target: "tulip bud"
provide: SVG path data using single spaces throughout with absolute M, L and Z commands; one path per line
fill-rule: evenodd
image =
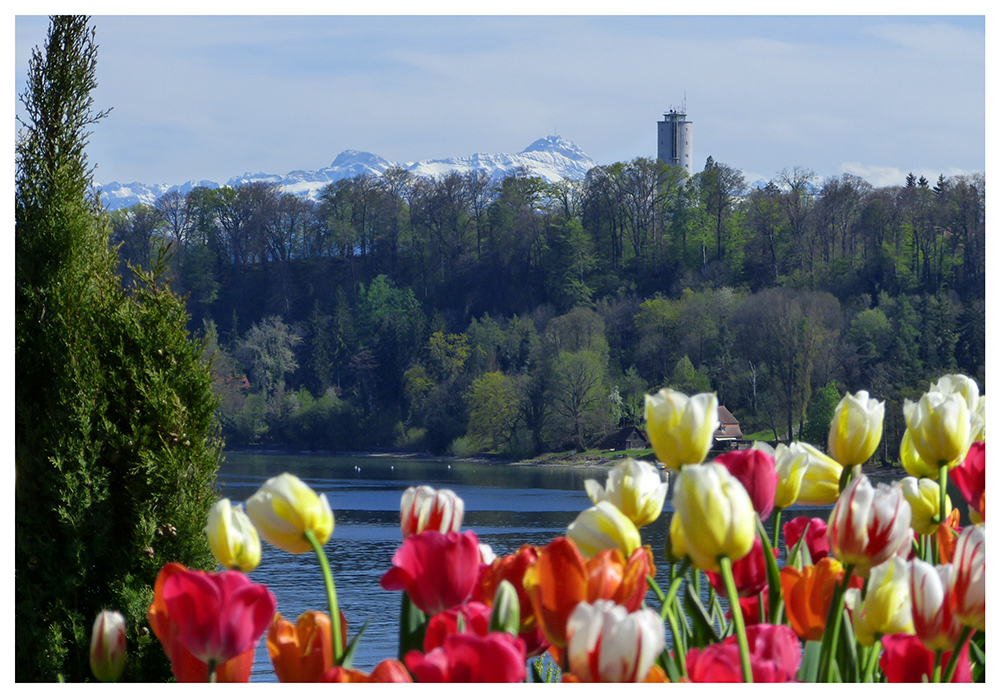
M 713 393 L 701 393 L 690 397 L 665 387 L 658 394 L 645 396 L 645 415 L 647 423 L 647 432 L 658 459 L 669 467 L 676 470 L 687 464 L 699 464 L 704 461 L 713 442 L 715 432 L 719 426 L 717 396 Z
M 845 603 L 851 613 L 851 618 L 858 642 L 865 646 L 873 645 L 876 637 L 900 632 L 913 633 L 914 629 L 911 609 L 910 588 L 910 567 L 906 561 L 898 557 L 894 557 L 871 569 L 867 592 L 862 602 L 860 590 L 853 588 L 848 589 L 845 595 Z
M 263 538 L 272 545 L 294 554 L 308 552 L 313 548 L 305 537 L 305 531 L 312 531 L 320 545 L 324 545 L 332 533 L 334 526 L 334 518 L 325 495 L 317 495 L 311 488 L 294 475 L 284 473 L 268 480 L 246 503 L 247 514 Z
M 492 614 L 490 619 L 489 630 L 494 631 L 506 632 L 514 636 L 518 636 L 520 625 L 520 604 L 516 590 L 511 582 L 502 579 L 499 584 L 493 598 Z
M 751 500 L 740 482 L 718 463 L 709 463 L 705 465 L 688 465 L 679 472 L 674 486 L 673 505 L 677 524 L 671 523 L 671 544 L 674 555 L 680 555 L 682 551 L 691 557 L 695 566 L 707 571 L 720 572 L 719 558 L 724 555 L 734 562 L 749 553 L 753 545 L 756 517 Z
M 945 394 L 938 392 L 927 392 L 916 402 L 905 400 L 903 407 L 904 416 L 913 447 L 925 463 L 932 468 L 947 465 L 952 468 L 961 462 L 969 448 L 978 429 L 974 429 L 968 403 L 960 393 Z
M 645 609 L 630 613 L 623 607 L 606 600 L 597 600 L 592 604 L 583 601 L 577 605 L 567 624 L 567 649 L 571 673 L 582 682 L 643 682 L 665 644 L 664 622 L 653 611 Z
M 797 441 L 789 445 L 779 444 L 774 451 L 775 470 L 778 478 L 776 486 L 774 506 L 785 509 L 796 503 L 799 496 L 802 483 L 808 461 L 808 452 Z
M 909 550 L 913 533 L 910 527 L 911 511 L 898 483 L 891 486 L 880 483 L 877 489 L 873 487 L 867 477 L 863 475 L 852 481 L 840 496 L 830 516 L 827 533 L 833 555 L 846 565 L 852 564 L 856 566 L 855 573 L 866 579 L 870 570 L 900 552 Z
M 954 565 L 948 564 L 934 566 L 919 559 L 913 559 L 911 563 L 910 591 L 912 603 L 912 614 L 915 632 L 926 648 L 932 651 L 951 651 L 955 649 L 963 627 L 962 622 L 953 615 L 948 599 L 954 576 Z
M 905 477 L 900 482 L 903 494 L 911 508 L 911 526 L 918 534 L 931 535 L 937 531 L 942 519 L 940 515 L 940 485 L 936 481 L 925 478 Z M 951 511 L 951 504 L 950 497 L 946 496 L 946 503 L 947 511 Z
M 102 682 L 114 682 L 122 675 L 127 656 L 125 619 L 119 612 L 104 610 L 97 617 L 93 626 L 90 651 L 90 666 L 95 677 Z
M 837 461 L 823 453 L 813 446 L 804 442 L 794 442 L 790 447 L 790 451 L 800 447 L 806 453 L 802 482 L 796 503 L 817 506 L 822 506 L 834 503 L 840 494 L 840 480 L 843 468 Z
M 585 557 L 592 557 L 602 550 L 619 549 L 626 558 L 637 548 L 641 546 L 641 539 L 638 531 L 630 519 L 608 501 L 603 501 L 581 512 L 567 530 L 566 536 L 574 542 Z
M 955 573 L 949 596 L 949 602 L 955 616 L 966 625 L 985 631 L 985 564 L 986 560 L 985 539 L 985 524 L 966 527 L 959 536 L 956 545 L 954 560 Z
M 216 559 L 222 566 L 244 572 L 249 572 L 256 568 L 260 561 L 261 553 L 260 541 L 256 530 L 240 504 L 232 507 L 229 499 L 220 499 L 209 511 L 207 525 L 205 529 L 211 550 Z
M 828 447 L 830 454 L 837 462 L 846 467 L 862 464 L 868 460 L 874 452 L 882 437 L 885 403 L 869 397 L 868 392 L 862 390 L 853 395 L 849 393 L 844 396 L 836 407 L 828 438 Z
M 585 487 L 589 497 L 595 505 L 602 501 L 610 502 L 631 520 L 639 528 L 655 521 L 660 516 L 668 488 L 668 483 L 664 482 L 658 470 L 648 462 L 627 458 L 610 469 L 604 488 L 595 480 L 589 479 L 585 481 Z
M 409 487 L 401 497 L 401 527 L 404 538 L 430 529 L 441 533 L 456 532 L 460 529 L 464 513 L 464 501 L 449 489 L 435 490 L 428 486 L 422 485 L 418 487 Z
M 939 474 L 939 470 L 936 464 L 929 464 L 924 461 L 915 446 L 913 440 L 910 430 L 906 429 L 901 440 L 900 447 L 900 461 L 905 471 L 910 475 L 917 478 L 923 478 L 936 479 Z

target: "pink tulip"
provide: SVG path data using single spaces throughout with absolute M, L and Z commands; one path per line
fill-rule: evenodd
M 984 514 L 980 506 L 985 490 L 985 442 L 977 441 L 970 448 L 967 455 L 962 464 L 949 472 L 949 477 L 956 485 L 969 505 L 973 524 L 982 522 Z
M 915 558 L 911 563 L 910 593 L 912 605 L 912 616 L 916 635 L 929 650 L 951 651 L 955 648 L 963 627 L 961 621 L 954 617 L 949 602 L 949 594 L 954 576 L 953 565 L 949 564 L 935 566 Z
M 934 662 L 934 652 L 927 649 L 917 636 L 904 633 L 883 636 L 881 640 L 883 651 L 878 663 L 889 683 L 917 683 L 928 682 L 933 678 Z M 965 643 L 960 653 L 952 683 L 971 683 L 971 669 L 968 643 Z M 942 654 L 941 664 L 944 668 L 950 660 L 952 651 Z
M 404 539 L 427 530 L 433 530 L 442 533 L 459 532 L 464 514 L 464 502 L 450 489 L 437 490 L 425 485 L 417 487 L 410 487 L 403 494 L 401 500 L 401 528 Z
M 766 519 L 773 509 L 778 478 L 773 456 L 762 450 L 754 449 L 747 449 L 727 452 L 714 460 L 723 465 L 743 486 L 750 498 L 754 509 L 759 515 L 762 521 Z
M 526 676 L 526 653 L 524 641 L 502 632 L 492 632 L 484 637 L 469 633 L 451 635 L 445 638 L 441 646 L 425 654 L 415 650 L 409 651 L 403 659 L 407 667 L 417 681 L 423 683 L 515 683 L 523 681 Z
M 483 603 L 476 601 L 471 601 L 463 605 L 454 607 L 436 614 L 429 619 L 424 638 L 423 648 L 425 653 L 442 646 L 446 637 L 460 633 L 458 619 L 460 615 L 464 624 L 465 632 L 484 637 L 488 634 L 492 608 Z
M 183 569 L 171 575 L 164 584 L 163 596 L 170 618 L 178 627 L 177 641 L 201 661 L 222 664 L 254 647 L 273 619 L 277 601 L 266 586 L 252 583 L 246 575 L 236 571 L 212 573 Z
M 732 563 L 732 571 L 738 594 L 741 598 L 754 597 L 761 591 L 767 587 L 766 566 L 762 543 L 758 535 L 753 542 L 753 546 L 748 554 Z M 711 571 L 705 571 L 710 582 L 719 594 L 725 596 L 727 592 L 722 575 Z
M 980 526 L 971 526 L 964 528 L 956 543 L 954 559 L 955 572 L 949 595 L 949 602 L 954 616 L 966 625 L 985 631 L 985 564 L 986 560 L 985 539 L 985 524 Z
M 808 530 L 806 534 L 806 539 L 803 544 L 807 547 L 813 564 L 828 555 L 830 550 L 830 544 L 827 536 L 828 524 L 823 519 L 800 516 L 784 524 L 783 529 L 785 541 L 785 549 L 790 552 L 795 546 L 808 526 Z
M 871 569 L 897 554 L 907 555 L 910 550 L 913 532 L 910 526 L 911 510 L 898 482 L 890 486 L 881 483 L 875 489 L 865 475 L 854 479 L 840 495 L 830 517 L 827 534 L 832 554 L 845 565 L 855 564 L 855 573 L 866 579 Z
M 757 624 L 746 628 L 752 674 L 754 683 L 783 683 L 794 681 L 801 662 L 801 649 L 798 638 L 792 629 L 784 625 Z M 702 650 L 695 648 L 688 651 L 686 661 L 689 678 L 696 683 L 742 682 L 741 663 L 737 639 L 735 635 L 727 637 L 721 644 L 710 645 Z
M 470 597 L 477 580 L 481 558 L 476 534 L 472 531 L 443 533 L 429 530 L 407 537 L 392 558 L 393 567 L 382 576 L 380 583 L 383 589 L 393 591 L 404 590 L 414 605 L 430 616 L 462 603 Z

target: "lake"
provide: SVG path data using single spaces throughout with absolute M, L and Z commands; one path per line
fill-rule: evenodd
M 604 483 L 608 467 L 593 467 L 493 465 L 487 463 L 399 457 L 262 454 L 227 452 L 218 474 L 219 495 L 243 503 L 269 478 L 288 471 L 327 497 L 335 518 L 335 529 L 325 548 L 334 576 L 339 604 L 348 621 L 351 639 L 367 618 L 369 624 L 356 652 L 354 666 L 369 672 L 380 660 L 397 656 L 400 592 L 388 592 L 379 587 L 379 579 L 391 566 L 391 558 L 401 543 L 399 515 L 401 493 L 408 487 L 425 484 L 437 489 L 450 488 L 466 503 L 462 530 L 474 530 L 482 543 L 489 544 L 498 557 L 512 553 L 525 543 L 542 546 L 562 534 L 579 513 L 591 505 L 583 485 L 588 478 Z M 262 542 L 262 564 L 248 576 L 255 582 L 266 584 L 278 599 L 277 611 L 292 622 L 307 609 L 327 611 L 326 595 L 318 562 L 313 554 L 292 555 Z M 644 544 L 651 545 L 657 570 L 656 580 L 665 590 L 667 579 L 663 548 L 669 527 L 669 499 L 659 520 L 641 529 Z M 277 681 L 263 639 L 257 649 L 252 680 L 259 683 Z M 828 511 L 793 507 L 782 517 L 785 522 L 798 515 L 826 516 Z M 654 609 L 659 607 L 650 591 L 649 602 Z

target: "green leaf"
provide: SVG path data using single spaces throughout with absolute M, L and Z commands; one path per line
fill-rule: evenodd
M 786 565 L 791 566 L 801 571 L 803 567 L 808 566 L 813 564 L 808 546 L 804 545 L 811 521 L 806 526 L 791 552 L 786 555 Z
M 687 616 L 691 619 L 695 645 L 702 649 L 709 644 L 721 642 L 721 638 L 717 632 L 700 598 L 696 596 L 691 586 L 686 586 L 684 597 L 685 606 L 688 612 Z M 740 612 L 738 607 L 735 612 Z
M 361 638 L 368 626 L 370 621 L 370 617 L 365 620 L 363 624 L 345 649 L 341 658 L 340 665 L 345 668 L 351 668 L 355 652 Z
M 807 683 L 815 683 L 817 680 L 821 651 L 821 642 L 817 641 L 807 641 L 803 652 L 801 665 L 797 677 L 799 681 Z
M 776 622 L 778 607 L 781 597 L 780 572 L 778 568 L 773 549 L 769 540 L 765 529 L 759 517 L 755 516 L 758 535 L 762 543 L 765 561 L 765 570 L 768 583 L 768 596 L 769 618 L 772 623 Z M 760 617 L 763 618 L 763 607 L 760 611 Z
M 403 591 L 400 616 L 400 634 L 398 658 L 401 662 L 407 653 L 413 649 L 422 650 L 424 636 L 426 632 L 428 620 L 423 612 L 412 603 L 407 594 Z

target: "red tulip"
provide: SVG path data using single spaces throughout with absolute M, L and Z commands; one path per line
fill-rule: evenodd
M 982 501 L 985 491 L 985 442 L 977 441 L 970 448 L 962 464 L 949 472 L 949 477 L 956 485 L 969 505 L 973 523 L 979 523 L 983 520 L 984 514 Z
M 392 591 L 405 590 L 413 604 L 430 616 L 462 603 L 469 598 L 476 583 L 479 571 L 480 553 L 476 534 L 472 531 L 443 533 L 429 530 L 406 538 L 392 558 L 393 567 L 382 576 L 380 583 L 383 589 Z
M 786 551 L 791 551 L 795 546 L 808 526 L 805 540 L 803 544 L 808 548 L 811 559 L 814 565 L 821 559 L 827 556 L 830 550 L 830 545 L 827 535 L 828 523 L 822 519 L 800 516 L 784 524 L 783 529 Z
M 934 665 L 934 652 L 927 649 L 916 635 L 898 633 L 881 637 L 883 649 L 879 664 L 888 682 L 893 683 L 920 683 L 932 680 Z M 971 668 L 968 643 L 965 643 L 960 653 L 952 683 L 971 683 Z M 942 671 L 950 660 L 952 652 L 944 652 L 941 661 Z
M 463 605 L 454 607 L 436 614 L 429 619 L 427 628 L 424 638 L 423 648 L 425 653 L 429 652 L 443 644 L 446 637 L 459 633 L 458 618 L 461 614 L 465 628 L 464 632 L 470 633 L 483 637 L 489 633 L 489 626 L 492 610 L 490 606 L 477 601 L 471 601 Z
M 717 457 L 715 461 L 723 465 L 743 486 L 750 498 L 754 509 L 759 515 L 762 521 L 767 519 L 773 508 L 778 477 L 773 456 L 763 450 L 751 449 L 730 451 Z
M 794 681 L 801 662 L 801 648 L 797 637 L 792 629 L 783 625 L 758 624 L 746 628 L 752 674 L 754 683 L 782 683 Z M 710 645 L 702 650 L 695 648 L 689 650 L 686 659 L 687 669 L 690 680 L 697 683 L 742 682 L 741 661 L 736 636 L 729 636 L 720 644 Z
M 170 562 L 166 564 L 159 573 L 154 586 L 154 599 L 148 611 L 148 618 L 152 631 L 160 641 L 171 664 L 172 673 L 178 682 L 205 682 L 208 677 L 207 664 L 193 655 L 179 640 L 181 629 L 179 625 L 169 612 L 163 594 L 164 585 L 168 579 L 174 575 L 188 570 L 182 564 Z M 254 658 L 254 649 L 252 646 L 240 655 L 216 667 L 216 680 L 221 683 L 226 682 L 248 682 L 252 671 Z
M 523 681 L 526 676 L 526 651 L 524 641 L 502 632 L 493 632 L 484 637 L 468 633 L 451 635 L 445 638 L 443 645 L 425 654 L 415 650 L 408 652 L 404 658 L 405 664 L 418 682 L 427 683 L 515 683 Z
M 386 659 L 379 663 L 370 674 L 356 669 L 347 669 L 341 666 L 333 666 L 326 670 L 321 680 L 328 683 L 412 683 L 413 679 L 402 663 L 395 659 Z
M 276 605 L 276 598 L 264 585 L 254 584 L 242 572 L 228 571 L 217 573 L 183 570 L 169 577 L 163 585 L 163 598 L 170 616 L 179 627 L 177 640 L 201 661 L 223 663 L 253 648 L 264 633 L 274 617 Z
M 765 559 L 761 540 L 758 535 L 754 539 L 752 548 L 748 554 L 732 563 L 732 571 L 735 583 L 739 596 L 743 598 L 755 596 L 767 586 Z M 722 575 L 711 571 L 704 572 L 718 594 L 725 596 L 727 592 Z

